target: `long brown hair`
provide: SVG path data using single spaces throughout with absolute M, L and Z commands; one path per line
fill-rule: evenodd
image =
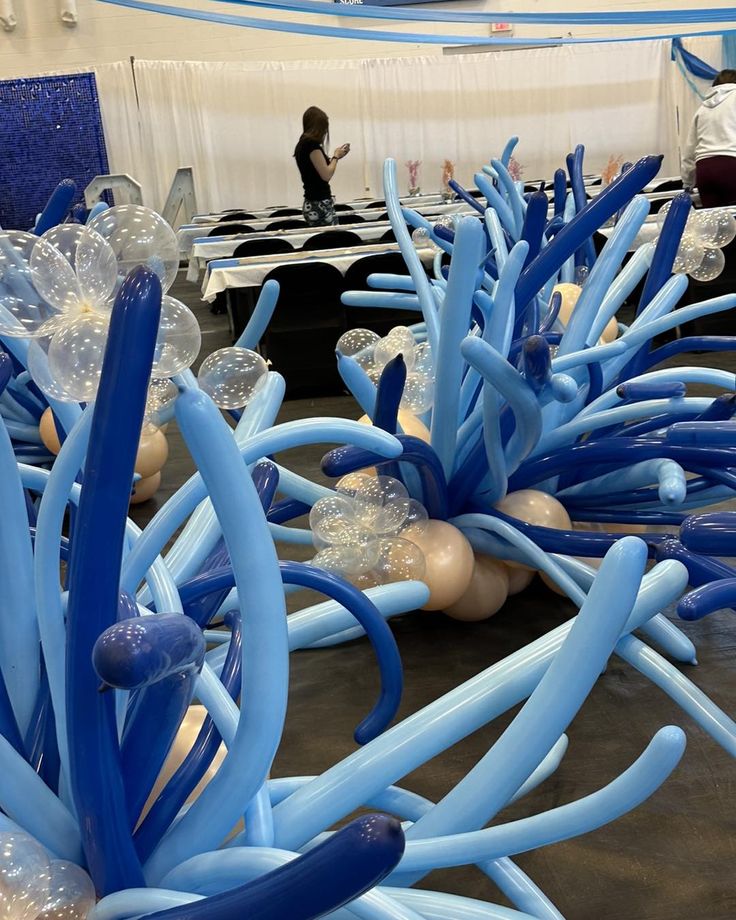
M 303 124 L 303 131 L 299 141 L 310 140 L 322 145 L 329 138 L 329 119 L 326 113 L 321 109 L 315 106 L 310 106 L 303 114 L 302 120 Z

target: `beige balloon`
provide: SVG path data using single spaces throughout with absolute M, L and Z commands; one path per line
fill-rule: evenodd
M 150 499 L 155 493 L 159 487 L 161 482 L 161 472 L 159 471 L 146 478 L 142 478 L 134 483 L 130 504 L 134 505 L 142 503 Z
M 561 294 L 561 303 L 558 315 L 558 320 L 566 327 L 582 292 L 582 287 L 573 283 L 566 282 L 555 285 L 552 292 Z
M 530 524 L 548 528 L 568 530 L 572 529 L 571 521 L 565 509 L 559 501 L 552 496 L 537 490 L 526 489 L 509 493 L 495 505 L 496 509 L 512 517 Z M 520 567 L 529 569 L 531 567 L 507 560 L 506 564 L 513 568 Z
M 398 413 L 398 421 L 404 433 L 411 436 L 416 437 L 426 443 L 430 443 L 430 432 L 423 422 L 412 413 L 406 410 L 400 409 Z M 368 415 L 364 415 L 357 420 L 362 424 L 372 425 L 372 422 Z
M 534 570 L 511 565 L 507 562 L 503 563 L 507 567 L 509 581 L 508 596 L 513 596 L 525 590 L 533 580 L 535 574 Z
M 574 283 L 560 283 L 553 288 L 553 292 L 560 292 L 562 299 L 558 319 L 564 326 L 568 325 L 571 316 L 582 292 L 582 288 Z M 618 335 L 618 324 L 614 316 L 607 324 L 602 333 L 599 340 L 599 344 L 605 344 L 614 341 Z
M 445 613 L 452 618 L 468 622 L 484 620 L 492 616 L 502 608 L 508 596 L 509 578 L 509 569 L 500 561 L 489 556 L 480 554 L 475 556 L 475 563 L 470 583 L 462 598 L 445 608 Z
M 49 451 L 55 455 L 59 453 L 61 446 L 56 429 L 51 408 L 49 407 L 42 414 L 39 424 L 39 431 L 43 444 Z
M 474 558 L 472 547 L 463 534 L 455 527 L 445 522 L 431 519 L 423 533 L 413 532 L 410 540 L 421 548 L 424 554 L 426 563 L 426 572 L 423 580 L 430 589 L 430 599 L 422 609 L 429 610 L 443 610 L 460 600 L 468 588 L 473 574 Z M 409 533 L 406 531 L 401 534 L 409 539 Z
M 159 429 L 150 427 L 141 437 L 134 467 L 135 471 L 144 479 L 151 477 L 163 467 L 168 457 L 168 443 L 166 437 Z
M 182 764 L 197 737 L 207 714 L 206 707 L 196 704 L 190 706 L 175 737 L 174 742 L 150 795 L 142 811 L 141 820 L 143 820 L 168 781 Z M 187 804 L 197 799 L 202 791 L 216 773 L 226 754 L 225 745 L 221 744 L 210 766 L 198 784 L 187 799 Z

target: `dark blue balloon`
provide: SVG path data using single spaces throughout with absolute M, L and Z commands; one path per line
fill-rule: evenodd
M 446 520 L 449 514 L 448 491 L 443 468 L 436 454 L 430 445 L 415 437 L 404 435 L 397 435 L 403 447 L 401 461 L 416 466 L 422 487 L 422 502 L 426 508 L 430 518 Z M 334 449 L 326 454 L 322 461 L 322 468 L 326 475 L 337 478 L 368 466 L 380 465 L 386 461 L 377 454 L 351 445 Z
M 685 620 L 698 620 L 718 610 L 736 607 L 736 573 L 734 577 L 721 579 L 704 585 L 690 592 L 679 601 L 677 608 L 678 616 Z
M 222 738 L 211 717 L 207 715 L 191 749 L 182 763 L 157 798 L 135 834 L 135 842 L 141 861 L 146 861 L 174 819 L 210 766 L 222 742 Z M 231 611 L 225 618 L 225 623 L 231 630 L 231 638 L 220 678 L 223 685 L 233 699 L 238 699 L 241 687 L 241 657 L 242 635 L 240 614 Z
M 203 632 L 193 620 L 180 614 L 153 614 L 149 616 L 126 619 L 110 627 L 102 633 L 94 645 L 92 656 L 94 668 L 101 681 L 108 686 L 128 690 L 141 689 L 182 671 L 198 671 L 202 665 L 206 648 Z
M 81 831 L 87 866 L 99 896 L 145 884 L 130 830 L 117 733 L 113 694 L 98 693 L 99 679 L 92 665 L 92 650 L 99 635 L 117 621 L 120 575 L 130 491 L 160 316 L 161 284 L 155 273 L 140 267 L 129 274 L 118 295 L 111 314 L 110 329 L 92 423 L 82 491 L 71 554 L 67 616 L 66 694 L 71 788 Z
M 736 512 L 707 512 L 690 516 L 682 524 L 680 530 L 680 540 L 687 549 L 696 553 L 710 555 L 731 557 L 736 555 Z
M 40 236 L 48 230 L 59 224 L 64 220 L 70 209 L 76 193 L 76 183 L 70 179 L 65 179 L 60 182 L 49 198 L 34 228 L 33 232 Z
M 662 156 L 644 157 L 629 171 L 615 180 L 581 210 L 555 237 L 531 264 L 522 272 L 516 287 L 516 303 L 526 304 L 540 291 L 547 282 L 592 234 L 656 176 L 661 166 Z
M 243 886 L 185 905 L 146 915 L 157 920 L 275 920 L 315 920 L 336 910 L 377 885 L 392 871 L 403 855 L 405 841 L 400 823 L 393 818 L 381 815 L 369 815 L 357 819 L 311 850 L 293 861 Z

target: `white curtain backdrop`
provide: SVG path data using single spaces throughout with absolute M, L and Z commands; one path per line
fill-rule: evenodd
M 664 153 L 663 176 L 679 172 L 678 120 L 685 131 L 697 103 L 670 58 L 670 42 L 655 41 L 462 55 L 320 62 L 224 63 L 137 61 L 96 67 L 111 170 L 129 173 L 142 183 L 147 204 L 161 208 L 177 167 L 193 166 L 200 211 L 232 207 L 252 208 L 300 203 L 303 191 L 291 153 L 301 130 L 301 114 L 308 105 L 318 105 L 329 112 L 333 146 L 350 141 L 353 152 L 340 165 L 332 187 L 339 200 L 381 194 L 383 161 L 390 155 L 398 161 L 401 188 L 407 185 L 406 159 L 422 160 L 420 181 L 424 191 L 438 191 L 444 158 L 454 161 L 459 182 L 471 184 L 474 170 L 500 152 L 511 134 L 521 137 L 516 155 L 528 180 L 551 175 L 578 142 L 586 145 L 586 171 L 602 170 L 611 156 L 634 160 L 647 153 Z M 717 41 L 704 39 L 689 42 L 690 50 L 715 64 Z

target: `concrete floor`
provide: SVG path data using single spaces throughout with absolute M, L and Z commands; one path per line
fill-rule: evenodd
M 525 816 L 575 800 L 607 784 L 634 761 L 660 726 L 677 723 L 687 732 L 688 748 L 678 769 L 660 791 L 629 816 L 584 837 L 517 857 L 520 864 L 569 920 L 732 920 L 736 917 L 736 767 L 731 757 L 692 722 L 667 697 L 624 663 L 614 657 L 569 730 L 570 748 L 557 773 L 532 794 L 503 813 L 504 820 Z M 440 614 L 417 613 L 391 621 L 405 667 L 405 691 L 399 717 L 405 717 L 570 617 L 575 609 L 536 581 L 524 594 L 511 599 L 496 617 L 478 624 L 460 624 Z M 371 706 L 377 690 L 377 669 L 368 641 L 360 640 L 336 649 L 298 652 L 292 655 L 289 709 L 283 740 L 274 767 L 274 776 L 318 774 L 354 750 L 352 731 Z M 736 711 L 734 656 L 736 625 L 730 613 L 720 613 L 701 622 L 682 626 L 698 647 L 699 666 L 682 669 L 729 714 Z M 514 715 L 512 711 L 404 779 L 402 785 L 437 801 L 478 762 Z M 482 899 L 508 903 L 477 869 L 459 869 L 432 874 L 421 885 Z M 163 472 L 162 489 L 154 500 L 134 510 L 134 518 L 142 524 L 194 469 L 174 426 L 170 427 L 171 457 Z M 182 280 L 171 293 L 195 308 L 203 329 L 203 356 L 229 343 L 225 316 L 213 316 L 198 300 L 198 289 Z M 286 402 L 279 420 L 330 414 L 355 418 L 360 414 L 350 397 Z M 322 449 L 296 450 L 279 459 L 302 474 L 319 480 Z M 702 355 L 702 363 L 713 364 L 714 355 Z

